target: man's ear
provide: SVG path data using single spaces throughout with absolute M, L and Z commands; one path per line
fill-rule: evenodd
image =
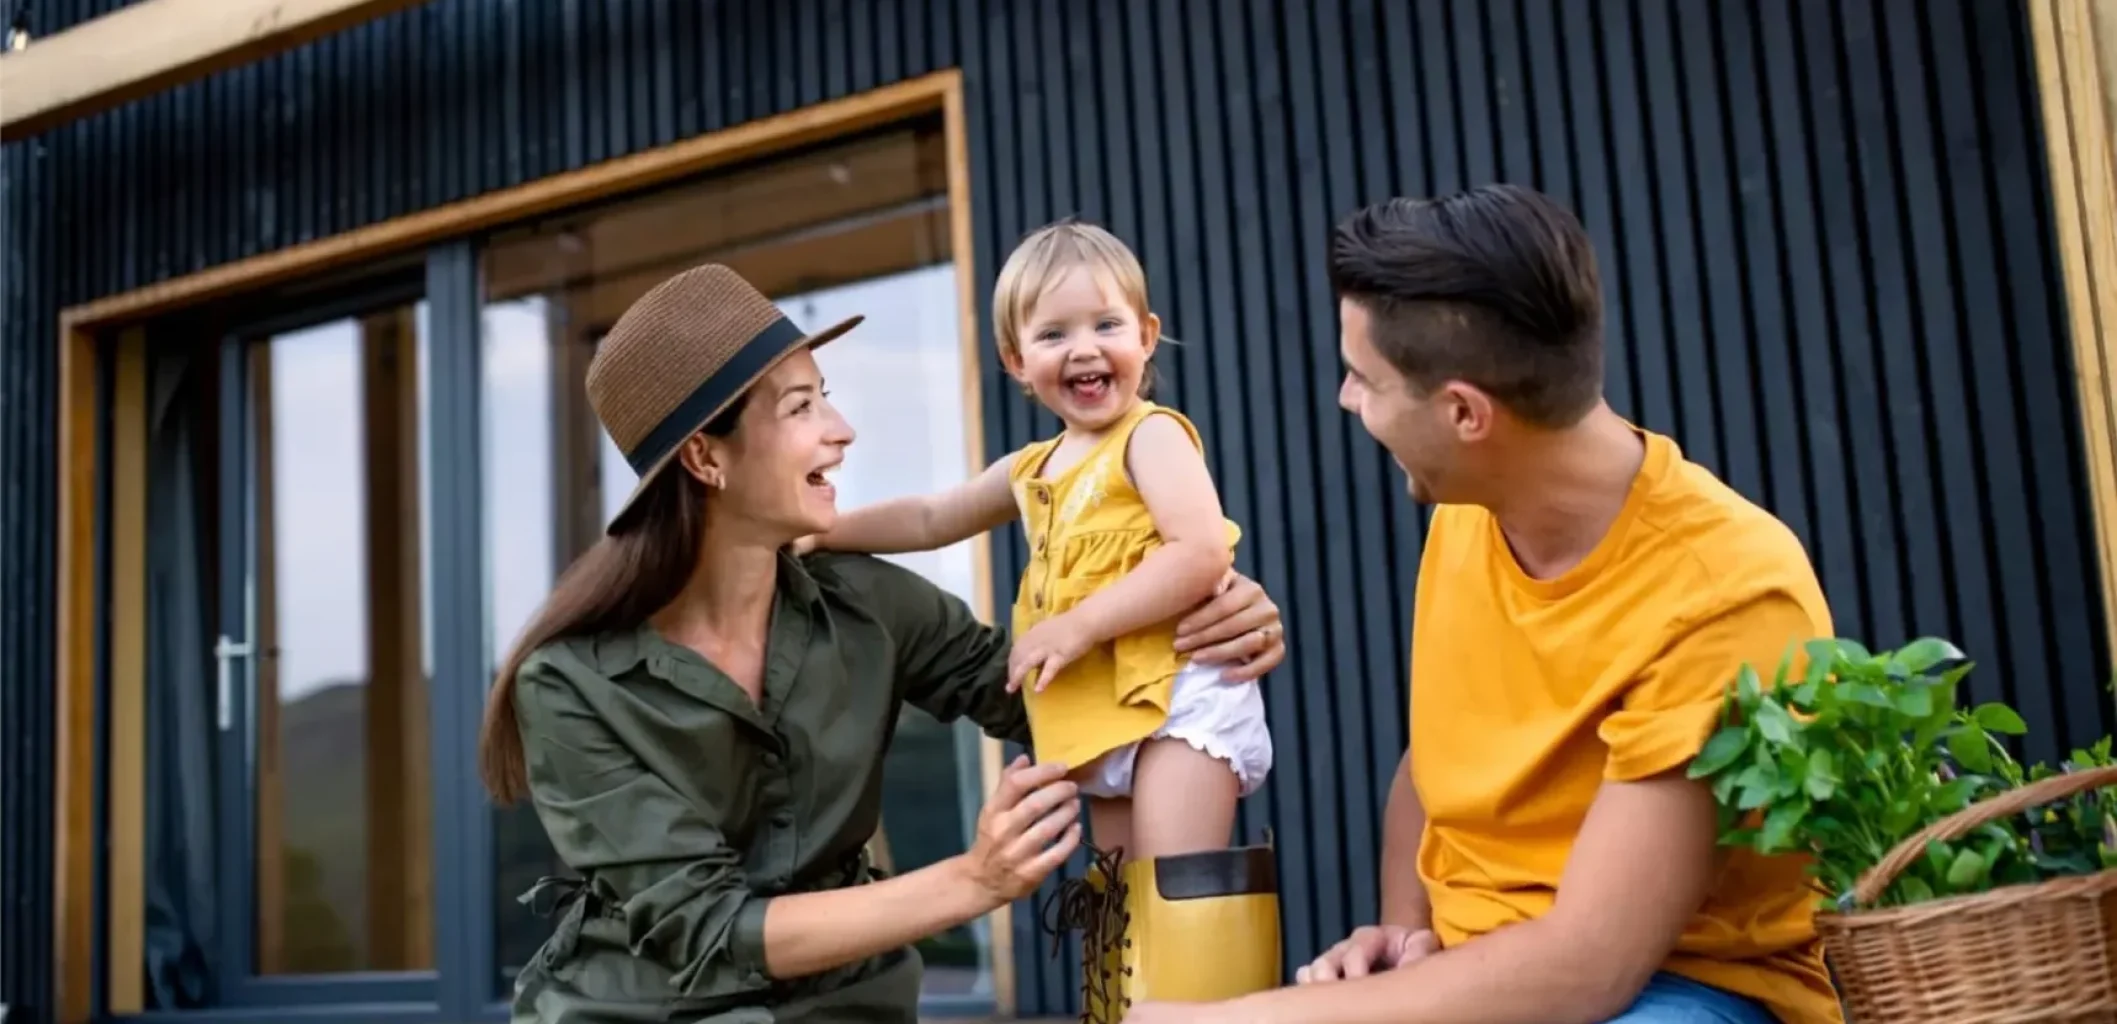
M 1481 389 L 1460 381 L 1448 381 L 1442 385 L 1436 397 L 1446 402 L 1451 424 L 1461 441 L 1470 442 L 1480 440 L 1490 435 L 1497 425 L 1495 421 L 1499 410 L 1489 395 Z

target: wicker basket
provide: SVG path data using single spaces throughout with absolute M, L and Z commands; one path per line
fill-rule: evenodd
M 2032 1022 L 2117 1021 L 2117 870 L 1885 909 L 1817 914 L 1816 923 L 1851 1021 L 1912 1024 L 2028 1024 Z M 1903 870 L 1921 856 L 1930 840 L 1952 841 L 1989 822 L 2092 789 L 2117 784 L 2117 768 L 2101 768 L 2046 779 L 1981 801 L 1905 840 L 1860 879 L 1853 894 L 1857 907 L 1871 906 Z

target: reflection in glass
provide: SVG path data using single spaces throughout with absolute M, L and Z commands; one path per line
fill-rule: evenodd
M 413 309 L 405 307 L 285 334 L 252 345 L 258 602 L 257 749 L 256 970 L 263 975 L 432 969 L 431 833 L 426 684 L 419 358 Z
M 842 509 L 907 494 L 930 493 L 961 482 L 973 469 L 966 443 L 968 411 L 964 357 L 956 314 L 955 267 L 946 263 L 780 300 L 791 317 L 805 325 L 833 323 L 856 313 L 867 317 L 850 335 L 816 351 L 831 399 L 858 434 L 836 479 Z M 979 770 L 979 731 L 969 722 L 946 725 L 909 707 L 901 714 L 884 772 L 883 828 L 874 847 L 895 872 L 914 870 L 966 851 L 982 798 Z M 919 943 L 927 969 L 924 987 L 929 994 L 980 995 L 990 994 L 990 942 L 984 920 Z M 962 542 L 941 550 L 888 556 L 980 608 L 988 597 L 975 592 L 975 542 Z
M 798 323 L 814 327 L 859 311 L 869 320 L 851 336 L 818 352 L 834 396 L 862 436 L 838 481 L 843 502 L 855 503 L 959 481 L 968 473 L 967 418 L 947 214 L 944 148 L 936 125 L 920 123 L 550 222 L 494 242 L 484 251 L 486 509 L 492 660 L 502 657 L 564 566 L 594 542 L 637 478 L 599 428 L 582 388 L 586 369 L 602 336 L 633 301 L 673 272 L 704 262 L 727 263 L 780 303 Z M 975 728 L 949 728 L 913 712 L 899 722 L 885 783 L 885 832 L 875 850 L 903 871 L 962 851 L 981 795 Z M 532 808 L 520 806 L 495 813 L 495 940 L 503 993 L 553 928 L 515 899 L 544 874 L 562 874 Z M 930 993 L 985 994 L 990 990 L 989 937 L 977 926 L 923 943 Z M 901 560 L 980 606 L 970 544 Z
M 488 605 L 491 609 L 488 664 L 498 664 L 556 579 L 554 457 L 552 343 L 543 297 L 530 297 L 486 306 L 483 319 L 484 385 L 484 524 L 490 552 Z M 495 813 L 496 962 L 508 968 L 527 963 L 549 931 L 551 922 L 538 918 L 515 900 L 544 875 L 564 873 L 531 806 L 526 802 Z

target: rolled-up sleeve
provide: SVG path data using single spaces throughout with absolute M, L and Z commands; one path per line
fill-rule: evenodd
M 862 555 L 827 555 L 832 569 L 861 588 L 871 608 L 885 623 L 895 647 L 896 669 L 905 701 L 945 722 L 966 716 L 995 738 L 1027 744 L 1029 740 L 1027 713 L 1020 695 L 1006 692 L 1007 664 L 1012 642 L 1005 631 L 981 622 L 964 601 L 914 572 L 881 559 Z
M 727 842 L 710 809 L 697 807 L 632 754 L 559 668 L 533 657 L 517 675 L 516 703 L 533 797 L 560 858 L 619 901 L 633 953 L 671 969 L 675 984 L 688 995 L 732 994 L 766 987 L 769 981 L 765 957 L 764 922 L 769 898 L 754 894 L 746 881 L 739 852 Z
M 1683 628 L 1631 683 L 1599 728 L 1599 736 L 1609 749 L 1604 778 L 1620 782 L 1646 779 L 1686 765 L 1698 753 L 1716 725 L 1726 690 L 1747 663 L 1768 685 L 1790 649 L 1798 656 L 1801 644 L 1822 634 L 1818 623 L 1797 598 L 1781 590 L 1770 590 L 1736 603 Z

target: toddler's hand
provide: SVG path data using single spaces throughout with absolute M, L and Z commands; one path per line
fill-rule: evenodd
M 1038 623 L 1015 641 L 1010 656 L 1007 692 L 1018 692 L 1030 673 L 1036 672 L 1035 690 L 1042 692 L 1056 675 L 1085 652 L 1092 642 L 1077 626 L 1071 615 L 1062 614 Z

